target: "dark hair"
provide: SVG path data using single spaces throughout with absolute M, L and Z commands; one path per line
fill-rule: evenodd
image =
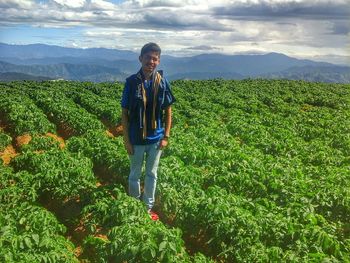
M 142 56 L 147 53 L 150 52 L 158 52 L 160 56 L 161 52 L 161 49 L 158 44 L 151 42 L 146 44 L 142 47 L 141 52 L 141 56 Z

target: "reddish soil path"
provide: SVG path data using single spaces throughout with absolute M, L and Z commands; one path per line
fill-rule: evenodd
M 10 163 L 11 159 L 18 155 L 18 154 L 12 144 L 9 144 L 4 150 L 0 152 L 0 159 L 2 159 L 4 164 L 7 165 Z M 4 120 L 5 120 L 4 116 L 0 114 L 0 132 L 4 131 L 5 132 L 7 128 L 7 125 Z
M 24 135 L 17 136 L 15 140 L 15 145 L 18 150 L 21 146 L 29 144 L 29 143 L 32 139 L 32 136 L 28 134 L 22 134 Z
M 119 124 L 116 126 L 111 127 L 107 130 L 106 131 L 107 136 L 111 137 L 115 137 L 122 136 L 123 134 L 123 126 L 120 124 Z
M 61 137 L 55 134 L 49 132 L 45 134 L 47 135 L 45 136 L 53 138 L 54 140 L 59 142 L 59 146 L 62 150 L 65 146 L 65 140 Z
M 7 165 L 11 162 L 11 159 L 18 155 L 18 154 L 15 149 L 12 145 L 8 145 L 1 153 L 0 151 L 0 158 L 2 159 L 4 164 Z

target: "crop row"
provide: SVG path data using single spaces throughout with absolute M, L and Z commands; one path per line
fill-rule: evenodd
M 92 255 L 82 255 L 97 261 L 131 260 L 130 256 L 136 260 L 141 257 L 163 261 L 186 261 L 205 262 L 210 260 L 200 253 L 190 258 L 184 248 L 183 237 L 191 250 L 200 252 L 219 261 L 230 262 L 288 262 L 349 261 L 350 245 L 349 217 L 350 213 L 349 165 L 350 141 L 350 90 L 348 85 L 334 85 L 293 81 L 277 81 L 254 80 L 234 81 L 212 80 L 208 81 L 176 81 L 172 83 L 177 102 L 174 106 L 174 123 L 169 147 L 164 151 L 160 167 L 156 207 L 162 219 L 175 228 L 166 228 L 162 223 L 151 224 L 142 205 L 126 195 L 123 187 L 115 187 L 114 182 L 127 186 L 128 162 L 121 138 L 108 138 L 104 133 L 104 126 L 81 127 L 69 118 L 88 123 L 89 119 L 82 119 L 81 115 L 96 119 L 110 113 L 109 123 L 119 113 L 112 109 L 113 101 L 118 109 L 122 85 L 60 82 L 31 83 L 16 87 L 11 86 L 12 92 L 24 90 L 58 127 L 63 123 L 75 130 L 67 143 L 67 149 L 62 151 L 46 137 L 32 139 L 38 144 L 21 148 L 22 154 L 11 163 L 18 173 L 28 173 L 28 190 L 32 196 L 49 193 L 57 200 L 79 198 L 81 210 L 75 221 L 82 221 L 89 234 L 84 240 L 84 251 L 92 251 Z M 97 187 L 92 171 L 102 180 L 107 181 L 107 186 Z M 70 168 L 78 167 L 80 162 L 85 166 L 75 175 Z M 55 180 L 61 184 L 67 184 L 66 189 L 55 187 Z M 76 182 L 62 179 L 61 175 L 76 178 Z M 54 176 L 40 177 L 47 170 Z M 43 181 L 41 186 L 32 181 Z M 90 175 L 83 179 L 82 173 Z M 103 103 L 110 106 L 103 109 Z M 152 233 L 149 237 L 142 233 Z
M 120 86 L 115 87 L 112 85 L 108 87 L 104 87 L 103 85 L 95 85 L 92 83 L 81 83 L 77 82 L 74 86 L 69 82 L 60 82 L 60 90 L 69 98 L 73 99 L 73 101 L 89 112 L 97 116 L 101 120 L 107 123 L 109 127 L 115 126 L 116 124 L 120 122 L 121 110 L 116 99 L 117 97 L 116 93 L 120 93 Z M 53 93 L 55 93 L 57 89 L 54 83 L 47 82 L 43 84 Z
M 149 259 L 156 257 L 164 261 L 175 261 L 184 260 L 189 258 L 184 248 L 180 230 L 167 229 L 163 224 L 152 222 L 141 203 L 125 194 L 124 189 L 109 189 L 96 187 L 96 179 L 92 171 L 92 164 L 88 158 L 63 150 L 59 150 L 53 145 L 51 149 L 41 149 L 35 146 L 31 146 L 36 152 L 29 151 L 28 145 L 26 152 L 13 160 L 12 165 L 16 171 L 2 174 L 3 183 L 0 194 L 2 202 L 3 221 L 1 246 L 3 250 L 2 256 L 6 262 L 14 262 L 22 257 L 28 260 L 51 262 L 75 262 L 74 251 L 74 246 L 62 236 L 66 230 L 49 211 L 35 204 L 38 200 L 44 205 L 52 201 L 61 204 L 60 209 L 65 209 L 65 205 L 72 199 L 79 203 L 84 209 L 78 214 L 87 229 L 87 236 L 84 241 L 83 257 L 87 257 L 98 262 L 106 262 L 111 258 L 116 261 L 133 259 L 137 261 L 142 258 Z M 128 242 L 123 242 L 117 232 L 135 232 Z M 90 247 L 97 243 L 104 248 L 94 254 Z M 140 246 L 139 242 L 145 232 L 150 233 Z M 105 239 L 98 236 L 100 230 L 107 235 Z M 50 228 L 54 228 L 55 232 L 50 232 Z
M 15 136 L 16 136 L 28 133 L 29 134 L 42 134 L 55 131 L 55 126 L 48 120 L 46 116 L 41 109 L 37 107 L 31 99 L 25 95 L 23 91 L 18 90 L 6 89 L 0 89 L 0 114 L 3 122 L 8 125 L 7 129 Z
M 187 232 L 199 239 L 210 253 L 217 257 L 230 261 L 259 261 L 278 260 L 299 262 L 304 261 L 327 259 L 349 260 L 349 238 L 348 225 L 350 208 L 348 187 L 343 187 L 344 183 L 349 181 L 348 144 L 344 143 L 339 147 L 333 142 L 339 138 L 344 142 L 348 142 L 349 126 L 349 91 L 347 86 L 324 87 L 324 85 L 282 81 L 241 81 L 191 81 L 175 82 L 173 86 L 175 95 L 180 105 L 174 111 L 174 115 L 178 114 L 168 155 L 176 157 L 172 165 L 161 163 L 161 192 L 171 193 L 159 202 L 176 226 L 184 226 L 190 222 L 189 228 L 181 227 Z M 231 208 L 236 199 L 244 201 L 237 204 L 237 208 Z M 321 94 L 318 98 L 308 93 L 317 91 Z M 248 232 L 239 233 L 237 229 Z M 226 94 L 219 97 L 214 94 Z M 311 131 L 306 136 L 304 131 Z
M 120 215 L 114 215 L 114 213 L 123 213 L 124 221 L 129 223 L 133 222 L 139 225 L 139 220 L 144 220 L 145 211 L 143 206 L 142 212 L 137 212 L 137 216 L 130 212 L 126 211 L 122 212 L 119 203 L 116 207 L 112 204 L 117 202 L 110 195 L 101 199 L 97 199 L 96 205 L 84 208 L 87 211 L 94 211 L 93 219 L 89 218 L 88 224 L 93 226 L 93 230 L 99 227 L 110 229 L 108 237 L 110 241 L 102 247 L 100 243 L 94 243 L 90 244 L 90 249 L 96 251 L 99 256 L 103 258 L 109 257 L 107 251 L 111 251 L 114 242 L 119 242 L 128 244 L 129 248 L 125 248 L 125 255 L 121 257 L 117 255 L 113 256 L 113 260 L 120 261 L 133 259 L 137 262 L 141 261 L 141 258 L 147 262 L 157 259 L 163 262 L 171 261 L 182 262 L 205 262 L 209 261 L 201 253 L 195 254 L 192 260 L 184 251 L 184 244 L 182 238 L 182 232 L 178 229 L 167 230 L 162 223 L 157 223 L 155 229 L 147 223 L 134 229 L 119 229 L 111 228 L 115 221 L 122 220 Z M 69 151 L 82 154 L 92 159 L 95 165 L 95 170 L 103 174 L 105 180 L 111 180 L 119 182 L 127 188 L 128 162 L 126 153 L 124 149 L 121 137 L 113 139 L 109 138 L 102 133 L 95 132 L 91 132 L 79 137 L 73 137 L 68 140 L 67 145 Z M 136 203 L 124 203 L 125 208 L 132 209 L 136 204 L 140 205 L 140 201 L 132 200 Z M 123 235 L 124 239 L 117 239 L 116 233 L 125 233 L 130 233 Z M 148 231 L 152 236 L 143 236 L 144 231 Z M 168 230 L 171 236 L 164 236 Z M 178 256 L 174 257 L 174 252 L 179 253 Z M 145 241 L 140 243 L 139 240 Z M 104 166 L 104 170 L 100 169 Z M 126 191 L 123 189 L 124 195 Z
M 63 236 L 66 231 L 66 227 L 60 223 L 54 215 L 42 206 L 37 204 L 38 194 L 37 189 L 38 185 L 33 185 L 33 175 L 25 171 L 15 172 L 10 168 L 1 164 L 0 167 L 1 180 L 0 187 L 0 239 L 0 262 L 78 262 L 74 254 L 74 245 Z
M 47 114 L 48 118 L 55 122 L 57 126 L 61 128 L 66 135 L 66 136 L 79 135 L 84 133 L 89 130 L 104 130 L 105 128 L 103 124 L 96 117 L 77 105 L 70 99 L 65 96 L 63 92 L 59 91 L 53 92 L 50 90 L 41 89 L 37 88 L 29 89 L 31 97 L 40 108 Z
M 59 144 L 49 137 L 41 136 L 34 136 L 30 143 L 21 147 L 21 154 L 12 161 L 11 166 L 17 171 L 4 180 L 3 193 L 8 203 L 20 202 L 22 200 L 32 200 L 32 203 L 24 204 L 26 208 L 21 207 L 20 210 L 30 210 L 33 204 L 39 200 L 44 206 L 52 202 L 60 204 L 58 210 L 65 210 L 68 203 L 72 200 L 79 203 L 81 210 L 76 219 L 68 214 L 68 220 L 81 222 L 86 230 L 86 238 L 82 241 L 83 251 L 81 257 L 96 262 L 132 260 L 136 262 L 142 260 L 151 261 L 156 258 L 161 261 L 206 262 L 205 256 L 197 254 L 191 259 L 185 250 L 180 229 L 169 229 L 161 223 L 153 223 L 147 215 L 145 207 L 138 201 L 126 195 L 123 188 L 102 187 L 98 189 L 96 185 L 97 181 L 93 174 L 93 165 L 88 158 L 82 156 L 88 155 L 92 157 L 97 170 L 102 165 L 113 171 L 125 173 L 126 168 L 124 158 L 118 162 L 118 148 L 122 141 L 111 143 L 110 139 L 103 133 L 96 131 L 87 134 L 83 137 L 73 137 L 67 142 L 69 151 L 60 149 Z M 39 232 L 31 236 L 31 232 L 24 231 L 23 235 L 29 236 L 18 244 L 3 244 L 9 250 L 4 254 L 7 261 L 14 261 L 27 251 L 26 258 L 35 258 L 31 249 L 40 251 L 41 243 L 36 241 Z M 68 258 L 63 258 L 62 254 L 48 255 L 43 252 L 36 255 L 36 259 L 59 262 L 74 262 L 74 245 L 67 240 L 66 247 L 70 249 L 70 253 L 66 253 Z M 56 249 L 60 249 L 60 242 L 65 241 L 64 237 L 60 236 L 50 245 Z M 7 226 L 13 228 L 18 218 L 11 214 L 7 214 L 10 220 Z M 18 232 L 11 233 L 13 239 L 21 238 Z M 125 233 L 134 233 L 134 235 L 128 235 L 129 240 L 120 239 L 121 236 L 125 237 Z M 74 153 L 74 149 L 85 150 Z M 29 219 L 22 217 L 21 222 Z M 65 231 L 58 232 L 61 236 Z M 145 231 L 150 235 L 144 236 Z M 140 245 L 139 240 L 144 240 Z M 47 226 L 43 223 L 43 229 Z M 125 151 L 122 156 L 126 157 Z M 52 254 L 55 249 L 51 249 Z M 28 217 L 33 216 L 29 213 Z

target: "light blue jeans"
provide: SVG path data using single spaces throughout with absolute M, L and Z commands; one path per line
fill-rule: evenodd
M 142 168 L 145 157 L 145 174 L 144 189 L 142 199 L 146 205 L 149 210 L 153 207 L 155 200 L 155 193 L 157 177 L 157 173 L 160 157 L 162 152 L 159 148 L 159 141 L 158 143 L 143 145 L 133 145 L 134 155 L 129 155 L 130 161 L 130 172 L 128 180 L 129 184 L 129 195 L 130 195 L 138 199 L 142 198 L 141 197 L 140 180 L 142 172 Z

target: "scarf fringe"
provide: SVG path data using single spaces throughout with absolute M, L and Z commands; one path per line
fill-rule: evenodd
M 155 115 L 156 111 L 157 101 L 158 92 L 160 83 L 162 78 L 161 74 L 159 72 L 155 72 L 155 74 L 153 74 L 152 85 L 153 96 L 152 115 L 152 119 L 151 123 L 153 131 L 157 128 L 157 123 Z M 143 80 L 141 85 L 144 108 L 143 113 L 143 125 L 142 129 L 143 139 L 145 139 L 147 134 L 147 127 L 146 112 L 147 98 L 145 89 Z

